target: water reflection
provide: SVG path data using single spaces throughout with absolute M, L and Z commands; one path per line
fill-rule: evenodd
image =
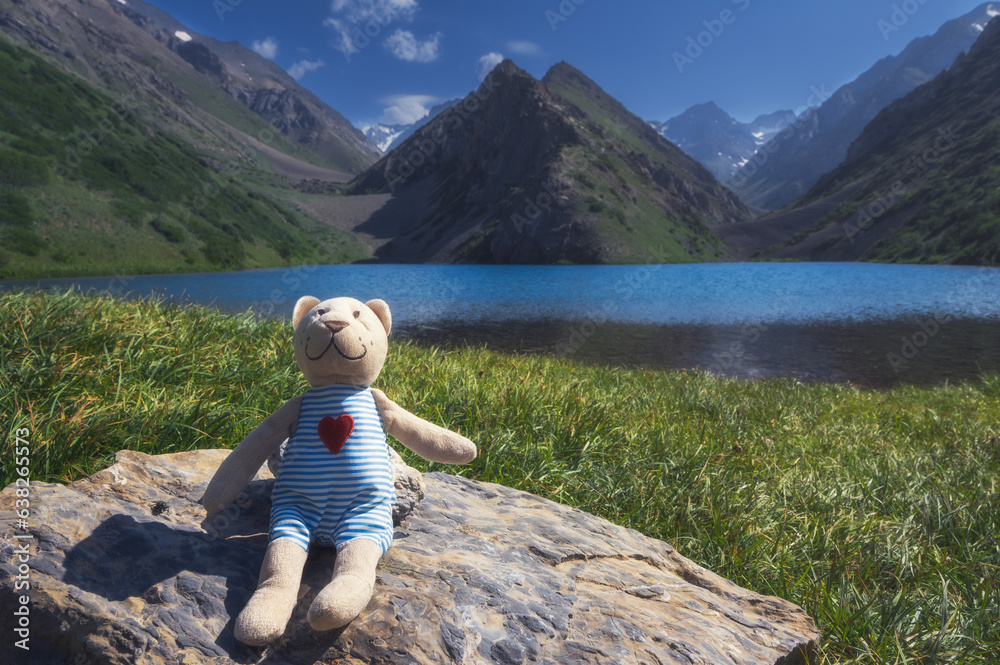
M 484 345 L 509 352 L 553 354 L 585 363 L 647 369 L 702 369 L 723 375 L 746 379 L 786 376 L 809 382 L 821 381 L 853 384 L 860 387 L 883 388 L 904 383 L 925 386 L 979 379 L 983 373 L 1000 373 L 1000 320 L 951 319 L 931 336 L 921 336 L 923 319 L 906 319 L 890 321 L 787 324 L 700 325 L 696 324 L 661 325 L 617 323 L 584 327 L 585 322 L 561 320 L 507 321 L 503 325 L 440 321 L 433 325 L 403 326 L 393 334 L 425 344 L 444 346 Z
M 770 264 L 754 263 L 645 266 L 529 266 L 371 265 L 313 266 L 225 273 L 131 276 L 0 283 L 0 288 L 82 289 L 124 297 L 150 297 L 207 305 L 238 312 L 250 309 L 263 316 L 288 318 L 298 297 L 308 292 L 319 296 L 350 295 L 361 300 L 381 297 L 391 305 L 396 333 L 435 345 L 482 344 L 510 351 L 556 354 L 589 363 L 656 368 L 700 368 L 742 378 L 789 376 L 808 381 L 850 382 L 864 386 L 886 386 L 902 382 L 926 385 L 979 377 L 980 371 L 1000 372 L 1000 269 L 950 266 L 916 266 L 877 264 Z

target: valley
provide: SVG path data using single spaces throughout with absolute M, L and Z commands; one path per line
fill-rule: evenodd
M 0 0 L 0 55 L 5 59 L 0 137 L 0 278 L 228 269 L 364 261 L 403 263 L 672 263 L 775 260 L 862 261 L 993 264 L 1000 253 L 1000 210 L 997 203 L 998 103 L 984 91 L 998 89 L 996 4 L 987 3 L 877 63 L 850 85 L 813 96 L 814 105 L 802 112 L 776 111 L 743 124 L 709 101 L 665 122 L 642 120 L 571 63 L 559 62 L 537 79 L 506 58 L 468 96 L 440 103 L 413 125 L 368 126 L 369 137 L 269 60 L 237 44 L 199 34 L 149 4 L 136 2 Z M 930 160 L 922 158 L 941 131 L 954 137 Z M 69 90 L 67 115 L 53 113 Z

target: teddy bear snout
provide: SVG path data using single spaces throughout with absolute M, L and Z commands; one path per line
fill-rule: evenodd
M 324 324 L 333 334 L 335 334 L 343 330 L 349 325 L 348 322 L 342 321 L 325 321 Z

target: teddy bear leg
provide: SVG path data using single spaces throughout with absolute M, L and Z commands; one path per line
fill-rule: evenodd
M 317 631 L 329 630 L 345 626 L 360 614 L 371 598 L 374 588 L 376 566 L 382 555 L 382 547 L 370 539 L 356 538 L 345 545 L 337 552 L 333 578 L 329 584 L 321 590 L 311 605 L 307 617 L 310 624 Z
M 237 639 L 247 645 L 260 646 L 267 644 L 279 637 L 284 631 L 298 597 L 302 573 L 307 554 L 303 548 L 290 539 L 272 541 L 267 548 L 256 591 L 236 620 L 234 632 Z

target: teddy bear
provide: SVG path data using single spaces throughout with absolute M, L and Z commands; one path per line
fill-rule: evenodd
M 305 394 L 292 398 L 254 429 L 218 467 L 201 501 L 209 514 L 219 512 L 237 498 L 272 453 L 285 444 L 273 489 L 268 543 L 255 592 L 237 618 L 234 630 L 237 640 L 254 647 L 268 644 L 283 634 L 297 600 L 303 568 L 311 545 L 336 547 L 334 575 L 309 606 L 307 620 L 317 632 L 346 626 L 364 609 L 373 594 L 376 566 L 393 539 L 392 507 L 395 497 L 386 433 L 428 461 L 462 465 L 476 458 L 476 445 L 465 437 L 416 416 L 393 402 L 380 390 L 371 388 L 386 360 L 391 318 L 389 306 L 379 298 L 365 303 L 345 296 L 324 301 L 307 295 L 297 301 L 292 315 L 294 353 L 298 364 L 311 387 Z

